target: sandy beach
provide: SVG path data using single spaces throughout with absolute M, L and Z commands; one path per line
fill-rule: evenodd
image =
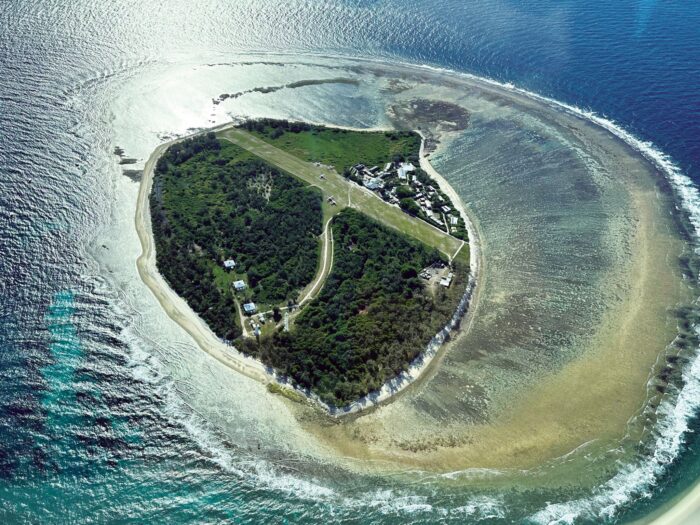
M 503 249 L 514 250 L 522 261 L 532 265 L 542 258 L 535 244 L 531 254 L 525 251 L 530 241 L 506 245 L 493 235 L 506 227 L 522 233 L 524 222 L 534 216 L 532 209 L 513 207 L 496 201 L 478 189 L 493 179 L 472 178 L 468 187 L 457 188 L 453 173 L 450 187 L 475 209 L 480 243 L 474 259 L 479 261 L 479 299 L 470 311 L 467 332 L 429 367 L 422 377 L 390 404 L 340 425 L 328 425 L 322 421 L 304 423 L 308 430 L 360 470 L 397 471 L 414 468 L 446 472 L 473 469 L 526 469 L 553 462 L 575 450 L 600 451 L 615 448 L 621 439 L 634 439 L 642 430 L 635 420 L 645 405 L 659 365 L 659 354 L 676 336 L 676 320 L 667 307 L 686 301 L 691 296 L 681 277 L 677 261 L 684 246 L 667 211 L 673 207 L 672 197 L 659 192 L 657 174 L 644 158 L 604 130 L 575 116 L 552 110 L 527 97 L 502 91 L 474 82 L 487 102 L 473 101 L 475 114 L 495 113 L 511 119 L 516 109 L 547 123 L 553 136 L 566 138 L 567 144 L 591 153 L 605 177 L 589 172 L 599 190 L 583 203 L 600 201 L 607 210 L 605 227 L 617 261 L 597 284 L 594 300 L 607 303 L 595 325 L 578 342 L 573 359 L 550 359 L 529 377 L 520 373 L 514 377 L 506 365 L 525 350 L 520 348 L 507 360 L 499 357 L 507 343 L 498 344 L 500 332 L 509 333 L 518 300 L 516 287 L 529 288 L 529 295 L 540 294 L 537 279 L 514 282 L 518 266 L 504 265 Z M 510 188 L 514 203 L 533 192 L 528 178 L 522 187 Z M 546 207 L 560 190 L 554 185 L 539 192 Z M 544 218 L 533 220 L 534 233 L 551 228 Z M 424 96 L 419 85 L 401 93 L 406 98 Z M 578 478 L 595 483 L 582 461 Z M 519 344 L 536 345 L 536 332 L 526 331 L 528 339 Z M 445 158 L 444 144 L 430 158 Z M 554 327 L 566 321 L 557 314 L 551 319 Z M 559 247 L 550 252 L 556 257 L 571 248 Z M 502 96 L 509 104 L 497 105 Z M 571 459 L 567 471 L 575 470 Z M 504 308 L 515 310 L 506 316 Z M 431 95 L 450 97 L 442 92 Z
M 149 199 L 155 165 L 158 159 L 169 146 L 183 139 L 178 139 L 158 146 L 146 162 L 138 194 L 135 219 L 135 225 L 143 252 L 136 261 L 138 271 L 141 278 L 155 296 L 167 314 L 191 335 L 200 348 L 219 361 L 236 371 L 256 380 L 266 383 L 271 380 L 262 363 L 254 359 L 245 357 L 232 347 L 221 342 L 201 318 L 195 314 L 182 298 L 173 291 L 158 272 L 156 267 L 155 246 L 152 232 L 149 208 Z
M 639 524 L 664 525 L 697 525 L 700 515 L 700 483 L 698 483 L 679 499 L 668 508 L 655 517 L 650 519 L 643 519 L 638 521 Z

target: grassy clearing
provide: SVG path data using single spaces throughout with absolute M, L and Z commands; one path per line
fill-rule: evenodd
M 333 166 L 339 174 L 360 161 L 369 166 L 382 166 L 396 156 L 409 159 L 417 164 L 421 138 L 415 132 L 376 132 L 347 130 L 335 128 L 320 128 L 313 127 L 311 131 L 297 133 L 289 132 L 277 135 L 268 127 L 265 132 L 252 131 L 253 135 L 308 162 L 318 162 Z

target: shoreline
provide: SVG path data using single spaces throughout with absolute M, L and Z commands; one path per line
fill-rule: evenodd
M 652 519 L 642 519 L 636 522 L 654 525 L 693 525 L 697 523 L 697 517 L 700 512 L 700 482 L 696 482 L 694 486 L 677 500 L 671 503 L 670 506 L 659 515 Z
M 662 179 L 669 182 L 673 188 L 675 204 L 681 201 L 679 205 L 684 214 L 694 215 L 693 210 L 688 208 L 693 204 L 694 195 L 684 175 L 678 171 L 668 158 L 657 150 L 653 146 L 642 143 L 612 123 L 592 113 L 570 106 L 509 86 L 485 79 L 474 79 L 469 75 L 446 71 L 445 74 L 454 73 L 454 77 L 462 81 L 473 80 L 477 84 L 485 84 L 495 90 L 502 89 L 511 97 L 515 99 L 525 99 L 531 102 L 540 104 L 583 123 L 583 127 L 594 127 L 607 132 L 615 142 L 632 151 L 634 157 L 640 157 L 645 163 L 655 167 Z M 655 523 L 675 523 L 674 519 L 683 520 L 688 520 L 697 504 L 700 496 L 698 487 L 691 487 L 687 493 L 677 497 L 673 503 L 669 502 L 664 514 L 657 514 Z M 436 366 L 444 357 L 448 363 L 451 352 L 443 352 L 431 361 L 432 374 L 426 370 L 415 383 L 423 383 L 419 390 L 416 385 L 408 392 L 404 392 L 410 400 L 414 392 L 420 392 L 429 388 L 426 381 L 443 369 Z M 391 405 L 386 406 L 383 410 L 374 412 L 376 414 L 391 412 L 402 412 L 408 404 L 402 401 L 402 396 L 397 396 L 392 399 Z M 486 313 L 489 308 L 488 301 L 490 297 L 489 290 L 484 288 L 488 274 L 482 270 L 478 289 L 484 297 L 482 310 Z M 406 414 L 402 413 L 396 419 L 384 418 L 379 424 L 387 423 L 386 428 L 395 431 L 393 424 L 402 423 L 408 426 L 413 426 L 416 421 L 404 418 Z M 346 459 L 351 456 L 360 461 L 353 453 L 354 452 L 349 446 L 342 449 L 336 449 Z M 399 456 L 398 464 L 402 464 L 401 450 L 394 449 L 387 449 L 392 455 L 392 460 Z M 308 407 L 300 405 L 292 411 L 296 413 L 308 413 Z M 375 448 L 371 441 L 357 444 L 357 448 Z M 522 434 L 518 433 L 510 436 L 514 442 L 519 443 L 522 439 Z M 486 237 L 481 236 L 480 240 L 485 244 L 480 246 L 480 252 L 486 251 Z M 367 453 L 368 461 L 378 461 L 378 455 Z M 632 483 L 636 486 L 646 487 L 646 479 Z M 469 315 L 474 315 L 478 301 L 469 310 Z M 445 469 L 452 469 L 452 461 L 443 464 Z M 354 436 L 342 436 L 347 438 L 348 442 L 355 442 Z M 430 68 L 423 68 L 414 64 L 415 69 L 424 71 Z M 406 458 L 406 464 L 414 465 L 410 458 Z M 508 452 L 512 447 L 504 448 L 499 452 Z M 483 226 L 488 232 L 488 222 L 484 221 Z M 495 249 L 496 245 L 491 238 L 492 243 L 491 250 Z M 443 463 L 436 463 L 436 468 L 440 469 Z M 335 441 L 338 435 L 333 435 L 329 437 Z M 646 379 L 653 382 L 653 374 Z M 454 460 L 459 457 L 453 454 L 450 459 Z M 536 442 L 532 442 L 528 444 L 536 447 Z M 676 506 L 683 508 L 679 511 L 675 510 Z M 568 415 L 561 420 L 568 421 Z M 481 457 L 477 457 L 477 461 L 482 461 Z M 494 264 L 494 271 L 498 265 Z M 615 507 L 621 503 L 614 503 Z M 627 495 L 621 496 L 624 500 Z M 374 416 L 370 411 L 370 417 Z M 500 441 L 496 440 L 496 446 Z M 551 408 L 552 404 L 546 407 Z M 643 521 L 648 522 L 648 518 Z
M 420 132 L 421 144 L 419 153 L 420 165 L 438 184 L 441 190 L 449 196 L 464 219 L 469 236 L 469 243 L 463 243 L 457 254 L 467 245 L 470 250 L 469 272 L 466 286 L 456 310 L 451 319 L 428 343 L 423 351 L 411 362 L 407 371 L 385 382 L 379 390 L 368 394 L 343 407 L 332 407 L 323 402 L 312 392 L 293 387 L 287 380 L 283 380 L 269 367 L 257 359 L 243 355 L 234 346 L 226 345 L 167 283 L 158 271 L 155 256 L 155 240 L 152 232 L 149 201 L 155 166 L 161 155 L 174 143 L 211 131 L 222 131 L 236 125 L 235 121 L 211 128 L 204 129 L 164 143 L 155 148 L 145 163 L 139 188 L 134 222 L 141 246 L 141 253 L 136 261 L 137 270 L 142 280 L 152 292 L 167 315 L 189 334 L 200 348 L 226 366 L 265 385 L 273 383 L 303 395 L 306 401 L 323 411 L 325 415 L 337 418 L 348 415 L 356 415 L 363 411 L 385 404 L 422 377 L 437 355 L 442 355 L 451 335 L 457 330 L 457 339 L 466 332 L 458 329 L 464 319 L 470 319 L 474 307 L 471 303 L 478 298 L 478 273 L 480 266 L 478 259 L 480 252 L 475 228 L 460 198 L 451 186 L 430 164 L 424 152 L 425 138 Z M 360 131 L 378 131 L 374 129 L 345 128 Z

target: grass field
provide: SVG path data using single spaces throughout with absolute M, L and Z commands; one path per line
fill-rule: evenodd
M 398 155 L 417 163 L 421 137 L 413 132 L 368 132 L 330 128 L 314 129 L 310 131 L 297 133 L 287 132 L 275 137 L 275 133 L 251 131 L 253 135 L 308 162 L 318 162 L 334 166 L 337 172 L 342 174 L 344 170 L 358 163 L 363 163 L 369 167 L 376 165 L 381 167 Z
M 324 218 L 336 214 L 348 206 L 358 209 L 379 222 L 413 237 L 428 246 L 436 248 L 451 259 L 459 252 L 459 260 L 468 262 L 468 252 L 466 243 L 453 237 L 425 222 L 407 214 L 400 209 L 385 202 L 374 193 L 347 180 L 334 169 L 320 168 L 313 163 L 272 144 L 249 132 L 238 128 L 233 128 L 218 133 L 219 137 L 230 141 L 277 167 L 314 186 L 320 188 L 324 195 Z M 348 162 L 355 163 L 349 159 L 362 151 L 363 159 L 367 157 L 364 151 L 346 146 L 341 153 L 339 146 L 332 146 L 321 162 L 325 164 L 332 164 Z M 323 135 L 327 143 L 335 143 L 333 137 L 324 133 L 314 136 L 310 133 L 300 133 L 295 135 L 309 135 L 308 139 L 297 138 L 289 147 L 298 151 L 305 142 Z M 364 132 L 348 132 L 341 135 L 344 141 L 354 136 L 363 137 L 372 135 Z M 382 140 L 373 142 L 374 155 L 380 154 Z M 337 204 L 333 206 L 328 204 L 328 197 L 334 198 Z M 384 161 L 390 160 L 385 152 L 380 155 Z M 304 153 L 304 158 L 309 158 L 312 154 Z M 354 138 L 356 142 L 367 138 Z M 331 162 L 332 155 L 338 160 Z M 285 133 L 282 137 L 295 133 Z M 384 133 L 378 133 L 379 136 L 384 137 Z

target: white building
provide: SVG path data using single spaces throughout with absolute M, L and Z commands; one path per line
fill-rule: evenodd
M 236 291 L 240 292 L 245 290 L 247 286 L 246 287 L 246 283 L 242 280 L 238 280 L 233 283 L 233 285 Z
M 231 270 L 235 268 L 236 264 L 234 260 L 232 259 L 228 259 L 223 262 L 224 267 L 228 270 Z
M 453 273 L 449 272 L 447 276 L 441 279 L 439 284 L 444 287 L 449 287 L 453 278 Z
M 397 172 L 399 179 L 406 180 L 408 179 L 408 173 L 414 171 L 415 167 L 410 163 L 402 163 L 397 170 Z

